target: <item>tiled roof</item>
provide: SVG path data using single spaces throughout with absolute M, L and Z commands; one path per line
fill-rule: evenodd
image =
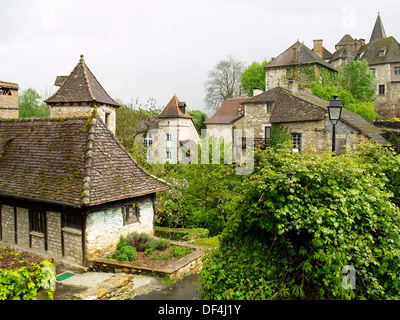
M 278 92 L 279 92 L 281 88 L 280 87 L 276 87 L 272 89 L 271 89 L 260 94 L 247 99 L 242 102 L 243 105 L 253 103 L 255 104 L 258 103 L 263 103 L 267 102 L 274 101 L 276 100 L 276 96 Z
M 285 67 L 288 66 L 305 64 L 312 63 L 316 63 L 334 71 L 338 71 L 334 67 L 325 61 L 316 54 L 310 49 L 303 44 L 298 41 L 291 46 L 281 54 L 277 58 L 273 60 L 264 67 L 265 71 L 271 68 Z
M 394 37 L 390 37 L 377 39 L 361 47 L 358 52 L 358 57 L 361 59 L 366 59 L 369 65 L 385 64 L 390 63 L 400 62 L 400 46 Z M 382 50 L 383 55 L 379 55 Z
M 32 119 L 0 120 L 0 196 L 12 197 L 79 207 L 86 207 L 136 197 L 161 191 L 167 188 L 165 183 L 143 170 L 131 157 L 97 115 L 92 117 L 57 119 Z
M 238 115 L 238 109 L 243 102 L 247 100 L 249 100 L 249 98 L 232 98 L 225 100 L 221 107 L 216 111 L 214 115 L 204 122 L 206 124 L 229 124 L 233 122 L 242 117 Z
M 310 121 L 323 120 L 327 115 L 329 102 L 304 91 L 300 90 L 296 92 L 292 92 L 284 88 L 280 88 L 274 106 L 270 119 L 271 123 L 280 123 L 291 122 Z M 386 146 L 388 142 L 382 137 L 383 132 L 372 124 L 357 114 L 343 108 L 341 116 L 341 121 L 363 134 L 370 139 L 374 140 L 381 145 Z
M 120 105 L 112 99 L 107 93 L 85 63 L 82 54 L 79 62 L 71 73 L 67 78 L 57 77 L 56 84 L 61 85 L 55 94 L 46 100 L 45 102 L 50 105 L 57 103 L 87 103 L 104 104 L 116 107 Z
M 184 102 L 179 101 L 175 94 L 170 101 L 158 116 L 158 118 L 173 118 L 177 117 L 182 118 L 188 118 L 193 119 L 194 117 L 189 114 L 186 109 L 186 103 Z
M 0 88 L 15 89 L 19 90 L 18 84 L 10 82 L 2 81 L 0 79 Z

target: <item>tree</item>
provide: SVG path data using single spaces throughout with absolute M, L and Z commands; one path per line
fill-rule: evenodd
M 244 63 L 235 57 L 233 56 L 229 56 L 225 59 L 220 61 L 212 70 L 208 72 L 208 79 L 205 84 L 206 95 L 205 102 L 208 108 L 214 113 L 226 99 L 233 98 L 237 98 L 243 95 L 240 78 L 244 68 Z
M 254 62 L 245 69 L 241 75 L 241 84 L 243 89 L 247 96 L 252 97 L 254 88 L 265 89 L 266 83 L 265 74 L 265 70 L 262 68 L 269 62 L 266 58 L 260 63 Z
M 34 88 L 28 88 L 22 92 L 19 96 L 19 104 L 18 102 L 19 110 L 19 118 L 44 117 L 48 117 L 50 114 L 50 110 L 49 106 L 45 103 L 41 101 L 41 97 Z
M 343 67 L 339 73 L 338 81 L 342 88 L 346 90 L 351 93 L 354 98 L 358 101 L 371 102 L 374 100 L 376 91 L 376 84 L 374 84 L 374 78 L 370 70 L 366 59 L 361 60 L 353 60 Z
M 201 129 L 206 129 L 206 125 L 204 123 L 208 118 L 206 114 L 203 112 L 199 110 L 193 110 L 188 113 L 194 117 L 194 123 L 199 133 L 201 133 Z

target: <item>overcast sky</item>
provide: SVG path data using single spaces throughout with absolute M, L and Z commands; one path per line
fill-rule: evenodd
M 316 1 L 208 0 L 200 1 L 178 0 L 98 0 L 94 1 L 82 0 L 0 0 L 0 80 L 19 83 L 20 91 L 32 87 L 41 92 L 52 87 L 57 75 L 68 75 L 79 61 L 80 54 L 84 54 L 86 63 L 111 97 L 128 102 L 137 97 L 143 103 L 149 98 L 155 98 L 160 107 L 164 107 L 175 93 L 181 101 L 186 101 L 189 109 L 204 109 L 204 83 L 207 79 L 207 73 L 221 60 L 231 54 L 247 64 L 277 56 L 298 40 L 312 49 L 314 39 L 324 39 L 323 45 L 332 53 L 336 44 L 347 32 L 354 38 L 369 39 L 379 11 L 387 34 L 400 41 L 399 17 L 400 1 Z

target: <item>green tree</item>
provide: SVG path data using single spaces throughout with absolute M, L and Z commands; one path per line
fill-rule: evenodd
M 245 69 L 241 75 L 241 84 L 244 91 L 249 97 L 253 97 L 253 88 L 257 88 L 265 90 L 266 85 L 265 72 L 263 68 L 269 62 L 266 58 L 260 63 L 255 61 Z
M 203 298 L 208 299 L 400 299 L 400 267 L 398 263 L 400 256 L 400 210 L 393 202 L 391 189 L 396 187 L 385 173 L 390 166 L 399 169 L 400 158 L 380 146 L 371 143 L 338 157 L 333 157 L 329 154 L 318 155 L 306 154 L 294 154 L 288 149 L 257 151 L 255 172 L 241 186 L 242 192 L 236 201 L 236 206 L 222 236 L 220 249 L 214 252 L 204 263 L 201 275 Z M 342 272 L 349 269 L 344 266 L 354 266 L 356 287 L 349 290 L 350 280 Z
M 207 114 L 199 110 L 191 110 L 193 111 L 189 111 L 189 114 L 193 116 L 195 125 L 199 133 L 201 133 L 201 129 L 206 129 L 206 124 L 203 123 L 208 119 L 208 118 Z
M 38 94 L 36 90 L 32 88 L 28 88 L 22 92 L 19 96 L 19 104 L 18 102 L 19 110 L 19 117 L 21 118 L 44 117 L 48 117 L 50 114 L 50 110 L 49 106 L 45 103 L 40 101 L 42 97 Z
M 372 122 L 378 115 L 373 104 L 369 101 L 358 100 L 354 98 L 352 94 L 348 91 L 339 86 L 324 86 L 316 82 L 311 83 L 312 94 L 313 94 L 325 100 L 329 101 L 335 93 L 337 94 L 342 103 L 344 108 L 357 114 L 361 116 L 368 121 Z
M 353 60 L 343 67 L 339 73 L 338 82 L 341 86 L 344 89 L 351 93 L 354 98 L 359 102 L 361 101 L 366 102 L 372 102 L 375 98 L 376 89 L 376 85 L 374 82 L 374 78 L 370 70 L 366 59 L 360 60 Z

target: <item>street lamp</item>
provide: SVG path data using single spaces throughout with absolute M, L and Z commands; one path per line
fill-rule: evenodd
M 329 119 L 330 119 L 333 128 L 332 131 L 332 152 L 336 152 L 335 135 L 335 127 L 337 123 L 340 119 L 341 113 L 343 107 L 340 100 L 338 99 L 338 95 L 333 95 L 333 96 L 328 106 Z

